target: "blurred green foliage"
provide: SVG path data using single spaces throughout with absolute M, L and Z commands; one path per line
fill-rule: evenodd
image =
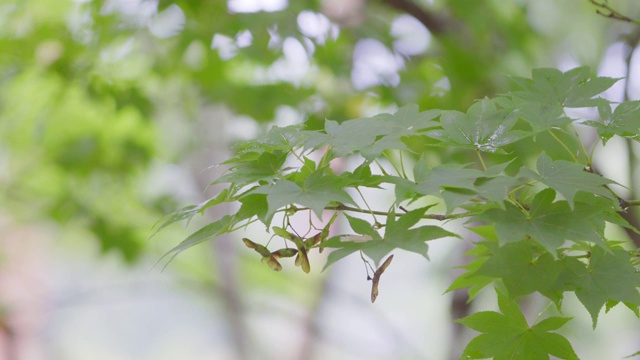
M 508 86 L 502 73 L 526 75 L 532 67 L 552 64 L 559 55 L 573 57 L 577 62 L 595 65 L 606 43 L 603 29 L 611 23 L 594 15 L 587 0 L 558 5 L 553 2 L 498 1 L 478 2 L 459 0 L 421 2 L 422 9 L 447 22 L 445 30 L 432 31 L 425 51 L 406 56 L 393 49 L 398 37 L 391 32 L 393 22 L 406 13 L 390 5 L 390 1 L 359 3 L 353 12 L 337 17 L 331 1 L 291 1 L 283 11 L 230 14 L 225 1 L 136 1 L 0 0 L 0 154 L 3 158 L 0 199 L 4 210 L 18 218 L 80 224 L 93 232 L 104 250 L 118 250 L 131 262 L 145 249 L 147 233 L 153 221 L 181 200 L 169 195 L 150 199 L 141 192 L 151 163 L 179 161 L 202 141 L 196 134 L 182 135 L 188 139 L 175 148 L 168 145 L 161 134 L 172 132 L 157 119 L 172 110 L 185 122 L 194 122 L 202 108 L 215 103 L 264 124 L 274 121 L 283 105 L 298 112 L 307 129 L 319 128 L 326 118 L 341 121 L 362 116 L 373 109 L 398 107 L 415 102 L 422 108 L 465 109 L 475 100 L 504 90 Z M 399 63 L 399 82 L 393 86 L 383 81 L 366 88 L 353 87 L 352 76 L 356 44 L 365 39 L 374 39 L 386 47 Z M 296 39 L 308 55 L 308 72 L 298 81 L 269 75 L 283 58 L 283 41 Z M 307 34 L 300 25 L 301 12 L 324 13 L 332 28 L 322 41 Z M 184 17 L 175 30 L 163 36 L 154 31 L 154 21 L 177 6 Z M 577 28 L 583 37 L 592 35 L 596 56 L 579 58 L 582 53 L 564 40 Z M 221 56 L 221 49 L 211 49 L 214 35 L 225 35 L 234 48 L 232 56 Z M 577 23 L 558 22 L 548 25 L 539 15 L 544 9 L 553 9 L 559 18 L 570 15 Z M 239 36 L 248 30 L 251 35 L 250 46 L 238 45 Z M 447 151 L 432 155 L 446 163 Z

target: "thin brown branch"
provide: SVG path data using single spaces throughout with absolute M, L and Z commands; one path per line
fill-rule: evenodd
M 384 216 L 390 216 L 391 214 L 385 211 L 379 211 L 364 209 L 357 208 L 341 204 L 337 206 L 331 206 L 325 207 L 325 210 L 346 211 L 357 212 L 366 214 L 370 214 Z M 453 214 L 449 215 L 437 214 L 427 214 L 421 217 L 424 219 L 437 220 L 441 221 L 457 219 L 472 216 L 477 214 L 475 213 L 467 212 L 465 213 Z M 399 217 L 405 214 L 404 213 L 396 213 L 395 216 Z M 296 210 L 308 210 L 305 208 L 296 208 Z
M 382 3 L 412 16 L 422 23 L 432 34 L 436 35 L 450 32 L 455 26 L 454 21 L 447 14 L 441 13 L 435 13 L 424 8 L 418 5 L 411 0 L 381 0 Z
M 640 26 L 640 21 L 629 17 L 623 14 L 616 10 L 607 3 L 605 2 L 600 2 L 596 0 L 588 0 L 597 7 L 596 12 L 598 15 L 620 21 L 632 23 Z

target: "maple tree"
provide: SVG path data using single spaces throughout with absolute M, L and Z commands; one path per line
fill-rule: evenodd
M 640 117 L 637 102 L 611 103 L 599 95 L 616 83 L 617 79 L 593 76 L 589 68 L 580 67 L 563 73 L 555 69 L 535 69 L 531 79 L 513 78 L 514 91 L 477 101 L 466 113 L 431 109 L 420 112 L 416 105 L 407 105 L 390 114 L 339 122 L 327 119 L 323 130 L 312 130 L 300 125 L 272 129 L 263 137 L 238 145 L 236 155 L 225 163 L 231 168 L 215 182 L 229 184 L 218 195 L 200 205 L 187 207 L 171 215 L 160 227 L 191 217 L 223 202 L 238 202 L 239 210 L 199 229 L 169 252 L 174 255 L 194 245 L 243 228 L 246 224 L 258 221 L 277 239 L 260 246 L 247 238 L 244 243 L 258 252 L 269 267 L 277 271 L 282 268 L 277 258 L 297 255 L 296 264 L 309 273 L 311 265 L 306 254 L 313 250 L 332 249 L 324 268 L 349 255 L 358 253 L 375 274 L 371 300 L 376 300 L 380 278 L 392 258 L 382 259 L 397 248 L 428 257 L 428 240 L 461 237 L 449 223 L 475 231 L 479 237 L 469 255 L 474 259 L 465 267 L 467 272 L 454 281 L 448 291 L 469 287 L 471 300 L 485 286 L 495 284 L 501 313 L 482 311 L 457 321 L 482 333 L 468 344 L 463 355 L 467 358 L 524 359 L 577 358 L 568 340 L 554 332 L 571 319 L 563 317 L 549 317 L 529 326 L 518 307 L 518 298 L 538 291 L 561 310 L 564 293 L 573 291 L 592 317 L 594 329 L 603 306 L 608 310 L 621 301 L 638 316 L 640 276 L 636 250 L 626 250 L 622 243 L 608 237 L 604 226 L 608 223 L 638 231 L 620 215 L 636 201 L 621 198 L 608 186 L 615 182 L 594 172 L 592 161 L 595 144 L 585 144 L 575 128 L 579 126 L 595 129 L 603 143 L 615 136 L 637 140 L 640 124 L 622 120 Z M 395 200 L 387 210 L 371 209 L 359 189 L 370 188 L 393 194 Z M 430 165 L 428 151 L 457 152 L 465 162 Z M 560 145 L 560 151 L 528 146 L 524 152 L 518 144 L 535 140 L 547 133 Z M 595 108 L 593 119 L 569 117 L 568 108 Z M 329 226 L 337 218 L 346 219 L 353 233 L 334 233 Z M 333 169 L 331 162 L 346 158 L 357 163 L 351 171 Z M 309 228 L 294 227 L 292 217 L 300 213 L 308 214 Z M 380 265 L 376 271 L 363 256 Z M 328 223 L 322 221 L 327 212 L 333 215 Z M 281 243 L 282 249 L 267 249 Z M 405 169 L 413 161 L 412 173 Z

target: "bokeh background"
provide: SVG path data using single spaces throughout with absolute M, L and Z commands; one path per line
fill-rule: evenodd
M 183 252 L 163 270 L 156 261 L 193 230 L 235 209 L 217 207 L 188 225 L 172 225 L 152 237 L 154 224 L 179 207 L 204 201 L 221 189 L 208 186 L 225 168 L 216 166 L 232 154 L 231 145 L 259 135 L 270 127 L 306 122 L 308 128 L 319 128 L 325 119 L 345 120 L 393 110 L 407 103 L 418 103 L 422 110 L 433 108 L 466 110 L 475 100 L 509 90 L 509 75 L 528 76 L 534 67 L 570 68 L 587 64 L 599 75 L 625 78 L 606 94 L 613 101 L 640 99 L 639 25 L 602 16 L 593 0 L 511 0 L 227 0 L 0 0 L 0 360 L 330 359 L 455 359 L 474 334 L 451 323 L 466 311 L 490 307 L 490 290 L 467 307 L 464 292 L 443 294 L 463 263 L 469 240 L 443 239 L 431 243 L 430 263 L 418 256 L 399 252 L 380 285 L 381 295 L 373 306 L 369 301 L 370 286 L 360 259 L 354 255 L 321 273 L 322 256 L 315 256 L 313 273 L 306 275 L 287 265 L 281 273 L 272 272 L 238 241 L 244 234 L 222 237 Z M 614 308 L 592 332 L 588 314 L 572 296 L 563 303 L 564 314 L 575 317 L 565 330 L 582 359 L 618 359 L 640 350 L 640 321 L 621 307 Z M 637 145 L 612 139 L 596 161 L 599 170 L 628 188 L 618 190 L 630 198 L 638 198 Z M 640 19 L 640 2 L 609 0 L 608 4 L 628 17 Z M 534 295 L 524 305 L 533 319 L 547 304 Z M 441 149 L 430 152 L 434 163 L 452 161 L 452 155 Z M 613 238 L 639 242 L 612 229 Z M 389 199 L 376 195 L 371 204 L 385 204 Z M 576 117 L 596 116 L 582 111 Z

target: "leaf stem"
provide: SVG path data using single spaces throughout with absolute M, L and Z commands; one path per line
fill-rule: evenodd
M 577 130 L 573 124 L 570 124 L 570 126 L 578 142 L 579 142 L 585 157 L 586 163 L 587 166 L 591 166 L 592 163 L 591 158 L 589 155 L 589 153 L 586 148 L 583 141 L 581 141 L 580 137 L 577 131 Z
M 372 214 L 383 216 L 390 216 L 390 213 L 385 211 L 367 210 L 352 207 L 345 205 L 341 204 L 337 206 L 331 206 L 325 207 L 325 210 L 345 211 L 356 212 L 366 214 Z M 480 214 L 475 212 L 466 212 L 464 213 L 452 214 L 448 215 L 438 214 L 427 214 L 421 217 L 422 219 L 437 220 L 441 221 L 458 219 L 472 216 Z M 405 214 L 402 213 L 396 213 L 395 216 L 399 217 Z M 310 210 L 307 208 L 297 208 L 298 211 L 303 210 Z
M 480 152 L 476 147 L 475 151 L 480 161 L 482 167 L 485 172 L 487 169 L 486 165 Z
M 378 222 L 374 213 L 373 212 L 373 211 L 358 187 L 355 187 L 356 190 L 362 199 L 363 201 L 373 218 L 376 223 Z
M 388 174 L 385 169 L 383 167 L 379 162 L 377 159 L 375 160 L 374 161 L 382 173 L 383 175 L 388 176 L 389 176 L 389 172 Z
M 331 151 L 331 145 L 328 145 L 325 150 L 325 152 L 322 157 L 317 167 L 320 168 L 324 167 L 325 163 L 327 162 L 327 158 L 328 158 Z
M 548 131 L 551 136 L 568 152 L 574 161 L 574 162 L 579 163 L 580 163 L 576 156 L 573 153 L 564 142 L 553 133 L 552 129 L 549 129 Z
M 534 324 L 537 324 L 544 313 L 550 308 L 553 303 L 554 302 L 549 301 L 549 302 L 545 308 L 539 313 L 534 322 Z
M 402 178 L 403 174 L 394 163 L 390 155 L 386 152 L 385 151 L 384 155 L 387 159 L 391 165 L 394 169 L 396 173 L 400 178 L 401 176 Z
M 403 157 L 402 151 L 400 149 L 399 153 L 400 161 L 400 165 L 403 177 L 406 179 L 408 178 L 405 171 Z

